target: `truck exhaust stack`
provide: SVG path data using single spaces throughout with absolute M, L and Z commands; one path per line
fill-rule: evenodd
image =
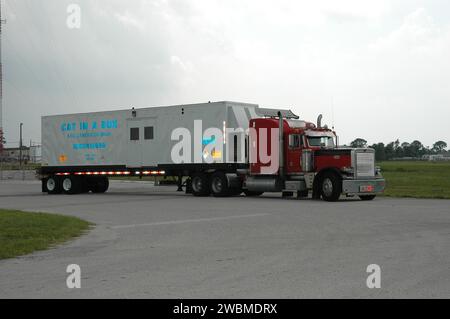
M 318 117 L 317 122 L 317 128 L 321 128 L 322 127 L 321 123 L 323 116 L 321 113 Z

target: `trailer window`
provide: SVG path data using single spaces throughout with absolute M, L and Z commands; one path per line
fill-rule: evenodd
M 144 130 L 144 139 L 147 140 L 153 140 L 154 138 L 154 127 L 152 126 L 150 127 L 145 127 Z
M 135 141 L 139 140 L 140 136 L 139 132 L 139 128 L 130 128 L 130 139 L 131 141 Z

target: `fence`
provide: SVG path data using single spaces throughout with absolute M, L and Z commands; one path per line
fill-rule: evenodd
M 22 147 L 17 143 L 9 143 L 2 151 L 0 155 L 0 180 L 30 180 L 35 178 L 35 170 L 40 166 L 41 158 L 41 144 L 30 142 L 30 145 L 22 145 Z

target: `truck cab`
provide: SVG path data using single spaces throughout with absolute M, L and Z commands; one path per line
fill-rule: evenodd
M 358 196 L 363 200 L 371 200 L 384 191 L 385 183 L 380 171 L 375 165 L 375 153 L 373 149 L 367 148 L 351 148 L 338 146 L 338 138 L 335 132 L 327 127 L 321 125 L 320 116 L 317 125 L 297 118 L 285 118 L 280 112 L 277 117 L 252 119 L 249 126 L 256 131 L 250 135 L 250 145 L 249 154 L 256 153 L 257 155 L 250 156 L 250 172 L 243 185 L 251 191 L 260 192 L 267 191 L 282 192 L 284 196 L 291 196 L 296 193 L 302 197 L 308 196 L 311 191 L 314 199 L 322 198 L 327 201 L 336 201 L 343 195 L 350 197 Z M 275 142 L 275 138 L 265 138 L 264 130 L 268 131 L 276 129 L 279 136 L 278 143 Z M 272 159 L 272 163 L 263 162 L 261 154 L 268 149 Z M 279 162 L 277 171 L 264 170 L 269 166 L 273 166 L 274 159 Z

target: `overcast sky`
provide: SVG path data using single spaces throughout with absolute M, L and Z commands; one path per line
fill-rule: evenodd
M 25 124 L 24 140 L 40 141 L 40 117 L 44 115 L 178 104 L 225 100 L 255 103 L 265 107 L 290 108 L 303 119 L 314 121 L 319 113 L 324 113 L 324 122 L 331 126 L 333 122 L 342 142 L 347 143 L 357 137 L 364 137 L 370 142 L 410 141 L 417 139 L 430 146 L 440 138 L 450 143 L 450 0 L 400 0 L 396 1 L 328 0 L 303 1 L 271 0 L 94 0 L 3 0 L 3 16 L 7 21 L 3 28 L 4 107 L 3 114 L 6 139 L 10 144 L 18 141 L 18 126 L 21 121 Z M 72 3 L 80 4 L 81 12 L 81 29 L 67 28 L 67 6 Z

